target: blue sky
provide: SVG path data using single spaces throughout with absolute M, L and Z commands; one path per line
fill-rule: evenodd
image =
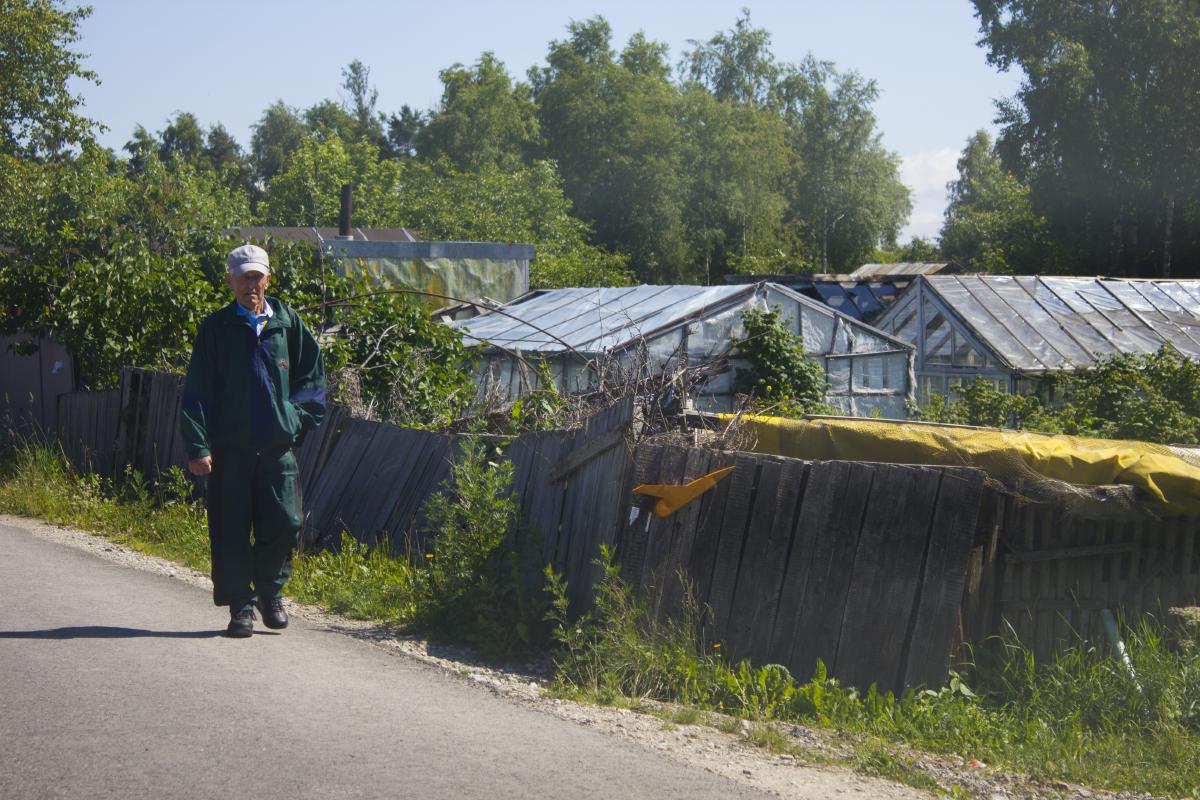
M 743 4 L 750 8 L 753 24 L 771 31 L 776 57 L 794 63 L 809 53 L 877 82 L 881 95 L 875 107 L 885 146 L 903 157 L 902 177 L 913 191 L 914 211 L 905 235 L 934 236 L 941 223 L 947 181 L 954 177 L 956 157 L 969 136 L 980 127 L 993 130 L 994 100 L 1014 93 L 1019 76 L 999 73 L 987 65 L 968 0 L 930 0 L 926 2 L 718 2 L 707 0 L 609 0 L 545 2 L 526 0 L 492 3 L 437 0 L 422 2 L 267 0 L 94 0 L 92 16 L 83 23 L 78 47 L 103 83 L 79 86 L 88 114 L 109 127 L 101 142 L 118 150 L 138 123 L 157 132 L 176 111 L 191 111 L 205 127 L 221 121 L 245 148 L 253 122 L 278 98 L 300 109 L 326 97 L 339 98 L 340 70 L 356 57 L 369 66 L 382 111 L 394 111 L 404 104 L 431 109 L 441 96 L 438 72 L 456 62 L 473 63 L 484 50 L 492 50 L 517 77 L 544 61 L 549 41 L 564 38 L 568 22 L 601 14 L 611 23 L 616 50 L 637 30 L 668 45 L 674 63 L 693 39 L 703 40 L 733 25 Z

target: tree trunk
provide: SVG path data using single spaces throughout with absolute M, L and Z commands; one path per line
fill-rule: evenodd
M 826 202 L 822 208 L 822 273 L 829 273 L 828 264 L 828 206 Z
M 1172 240 L 1173 228 L 1173 219 L 1175 211 L 1175 201 L 1174 192 L 1167 194 L 1165 215 L 1163 247 L 1162 268 L 1162 278 L 1167 279 L 1171 278 L 1171 263 L 1173 244 Z

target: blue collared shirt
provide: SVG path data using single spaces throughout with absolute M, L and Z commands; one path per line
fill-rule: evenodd
M 262 314 L 256 314 L 235 301 L 238 313 L 250 321 L 255 330 L 256 335 L 260 335 L 268 320 L 272 317 L 274 313 L 269 303 L 264 299 Z

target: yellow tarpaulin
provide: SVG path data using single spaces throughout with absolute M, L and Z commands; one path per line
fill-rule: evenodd
M 754 451 L 811 460 L 858 460 L 879 462 L 978 467 L 1001 479 L 1030 470 L 1044 477 L 1072 484 L 1095 486 L 1121 484 L 1136 486 L 1177 514 L 1200 514 L 1200 468 L 1176 454 L 1171 447 L 1139 442 L 879 420 L 831 418 L 797 420 L 768 417 L 742 417 L 758 436 Z M 721 415 L 727 422 L 732 415 Z

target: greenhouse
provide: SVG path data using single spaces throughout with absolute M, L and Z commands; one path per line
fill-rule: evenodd
M 945 395 L 954 387 L 981 377 L 1002 391 L 1028 393 L 1036 390 L 1038 379 L 1048 373 L 1088 366 L 1105 357 L 1123 354 L 1149 354 L 1169 343 L 1189 358 L 1200 358 L 1200 280 L 1127 280 L 1075 277 L 961 275 L 919 276 L 875 324 L 882 330 L 916 347 L 915 364 L 920 402 L 926 402 L 932 394 Z
M 802 336 L 806 353 L 824 366 L 829 386 L 826 401 L 847 415 L 904 418 L 912 390 L 912 347 L 786 287 L 767 282 L 735 286 L 653 286 L 558 289 L 532 292 L 496 310 L 472 319 L 450 323 L 464 333 L 464 341 L 482 350 L 477 378 L 480 394 L 511 402 L 541 385 L 534 363 L 544 360 L 559 392 L 583 391 L 595 385 L 599 373 L 615 369 L 646 370 L 658 374 L 677 371 L 684 365 L 705 370 L 709 377 L 691 399 L 699 410 L 728 411 L 734 407 L 734 375 L 741 362 L 730 353 L 733 341 L 743 336 L 742 313 L 748 309 L 779 308 L 792 331 Z

